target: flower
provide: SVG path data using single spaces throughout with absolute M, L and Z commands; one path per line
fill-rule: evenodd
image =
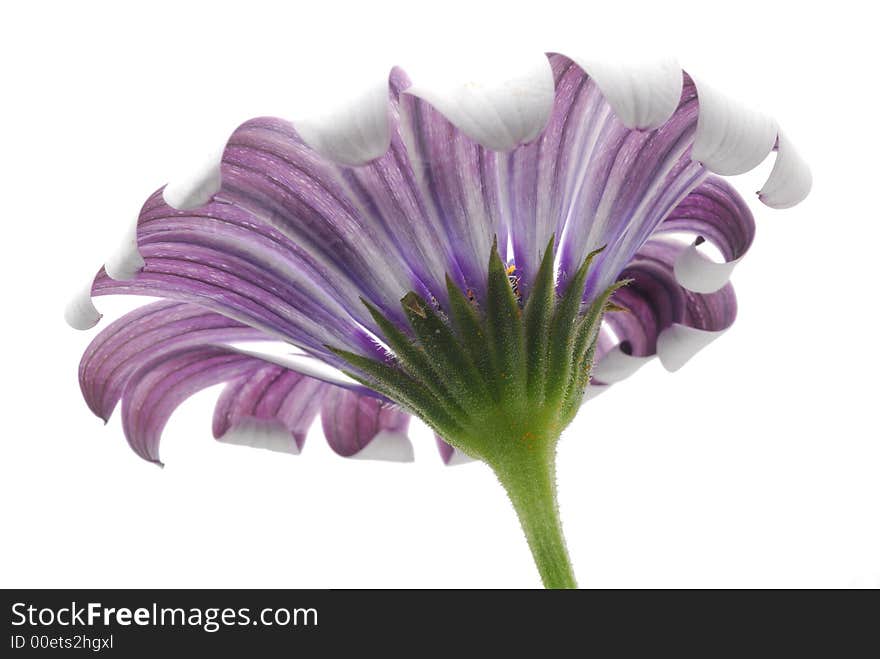
M 90 409 L 106 420 L 121 400 L 124 432 L 136 454 L 158 464 L 160 433 L 173 410 L 193 392 L 227 382 L 214 411 L 215 438 L 296 453 L 319 410 L 326 438 L 337 454 L 354 457 L 412 459 L 406 432 L 411 412 L 433 427 L 446 463 L 478 458 L 494 469 L 517 511 L 545 585 L 574 586 L 556 509 L 554 471 L 556 441 L 586 398 L 629 376 L 654 355 L 674 371 L 732 324 L 737 304 L 728 277 L 753 240 L 754 222 L 746 203 L 721 176 L 745 172 L 776 149 L 776 162 L 759 198 L 770 207 L 790 207 L 807 196 L 810 172 L 774 121 L 738 106 L 668 61 L 629 69 L 553 54 L 519 79 L 487 86 L 468 84 L 446 95 L 411 83 L 399 68 L 392 71 L 389 84 L 318 126 L 267 118 L 248 120 L 231 135 L 221 155 L 191 178 L 159 189 L 144 204 L 126 250 L 102 269 L 66 314 L 73 326 L 88 329 L 100 320 L 90 296 L 122 293 L 165 298 L 119 318 L 96 337 L 82 358 L 79 382 Z M 269 354 L 246 343 L 278 340 L 299 349 L 299 356 Z M 702 243 L 713 244 L 725 261 L 719 263 L 704 255 Z M 680 233 L 693 236 L 690 245 L 676 240 Z

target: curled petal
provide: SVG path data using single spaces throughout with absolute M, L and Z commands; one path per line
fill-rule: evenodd
M 90 409 L 106 422 L 111 415 L 131 374 L 139 367 L 165 353 L 175 351 L 187 346 L 265 339 L 264 333 L 224 316 L 191 304 L 163 301 L 147 305 L 127 314 L 104 329 L 88 346 L 80 362 L 79 373 L 80 388 Z
M 597 380 L 604 384 L 609 384 L 632 373 L 648 359 L 657 354 L 667 370 L 677 370 L 700 349 L 716 338 L 732 324 L 736 315 L 736 300 L 730 283 L 710 294 L 695 293 L 684 288 L 676 281 L 673 272 L 673 264 L 680 249 L 673 243 L 656 239 L 646 243 L 621 276 L 632 280 L 630 284 L 614 293 L 614 301 L 628 311 L 608 314 L 604 322 L 618 343 L 617 347 L 602 350 L 593 371 Z
M 218 148 L 204 154 L 199 161 L 182 170 L 182 173 L 172 179 L 164 188 L 162 192 L 165 203 L 172 208 L 178 210 L 193 210 L 209 203 L 220 189 L 222 180 L 221 167 L 222 149 Z
M 137 240 L 137 221 L 130 223 L 129 229 L 124 237 L 121 245 L 111 258 L 105 264 L 105 272 L 111 278 L 117 280 L 125 280 L 133 278 L 144 266 L 144 260 L 138 249 Z
M 676 60 L 670 58 L 639 62 L 630 62 L 593 60 L 572 56 L 573 60 L 594 80 L 614 111 L 627 128 L 645 130 L 656 129 L 670 118 L 677 107 L 682 93 L 683 77 L 681 68 Z
M 602 384 L 613 384 L 629 377 L 647 363 L 652 360 L 653 356 L 635 356 L 628 353 L 625 343 L 615 347 L 598 360 L 592 371 L 592 376 Z
M 228 384 L 215 405 L 213 436 L 220 441 L 298 454 L 305 440 L 309 427 L 319 411 L 322 398 L 330 386 L 317 380 L 275 365 L 266 365 Z
M 409 415 L 394 404 L 369 396 L 359 395 L 353 392 L 334 387 L 329 389 L 324 398 L 321 410 L 322 425 L 326 439 L 333 450 L 341 456 L 368 459 L 376 459 L 401 462 L 413 461 L 412 447 L 406 434 L 410 419 Z
M 657 237 L 669 232 L 684 232 L 697 235 L 694 243 L 682 251 L 675 260 L 674 270 L 677 280 L 688 289 L 700 293 L 711 293 L 723 287 L 737 263 L 744 257 L 752 242 L 755 234 L 755 223 L 751 212 L 738 193 L 725 181 L 717 177 L 710 177 L 684 199 L 669 215 L 653 234 Z M 706 240 L 718 249 L 725 261 L 719 264 L 703 254 L 699 247 Z
M 490 70 L 491 77 L 483 80 L 477 71 L 467 71 L 459 79 L 467 82 L 453 86 L 433 86 L 429 81 L 419 81 L 406 92 L 429 103 L 440 112 L 461 132 L 475 142 L 487 148 L 500 151 L 512 149 L 535 138 L 545 125 L 553 103 L 554 86 L 552 75 L 545 56 L 536 53 L 530 57 L 497 63 L 506 68 L 506 72 L 499 74 L 498 67 L 484 67 Z
M 719 92 L 704 82 L 695 79 L 700 105 L 699 120 L 692 158 L 702 163 L 713 172 L 724 175 L 732 175 L 744 173 L 760 164 L 772 149 L 777 139 L 778 127 L 775 120 Z
M 345 103 L 324 110 L 319 117 L 300 119 L 294 122 L 297 132 L 307 144 L 325 157 L 338 163 L 348 165 L 361 165 L 381 156 L 388 150 L 390 141 L 388 97 L 388 76 L 383 76 L 370 85 L 366 85 L 360 93 L 353 94 Z
M 776 160 L 767 181 L 758 194 L 761 201 L 772 208 L 789 208 L 803 201 L 807 196 L 812 186 L 812 176 L 809 168 L 784 132 L 780 132 L 778 140 Z
M 146 264 L 133 278 L 123 281 L 112 280 L 103 271 L 95 278 L 93 295 L 124 293 L 156 296 L 197 304 L 261 330 L 268 336 L 293 343 L 335 365 L 340 365 L 325 345 L 329 343 L 369 355 L 376 354 L 373 338 L 345 312 L 324 277 L 324 272 L 308 255 L 270 226 L 261 223 L 244 210 L 219 202 L 213 202 L 197 211 L 185 212 L 173 211 L 156 192 L 143 207 L 138 228 L 139 250 Z
M 91 279 L 78 293 L 71 297 L 65 308 L 64 314 L 65 322 L 74 329 L 80 330 L 84 331 L 96 326 L 101 319 L 102 315 L 95 306 L 93 302 L 91 293 L 92 285 Z
M 122 397 L 122 419 L 125 435 L 132 449 L 141 457 L 154 463 L 161 464 L 159 456 L 159 442 L 162 430 L 173 412 L 183 401 L 204 388 L 240 377 L 253 370 L 261 364 L 251 357 L 217 346 L 201 346 L 167 353 L 143 365 L 128 378 Z

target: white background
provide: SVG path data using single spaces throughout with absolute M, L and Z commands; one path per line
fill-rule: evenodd
M 142 461 L 127 448 L 116 416 L 105 428 L 82 403 L 76 380 L 77 360 L 94 333 L 70 330 L 61 319 L 67 298 L 107 258 L 143 201 L 194 149 L 223 140 L 242 119 L 263 114 L 290 116 L 348 91 L 350 82 L 395 64 L 435 67 L 468 51 L 533 48 L 602 54 L 617 49 L 677 55 L 686 69 L 775 115 L 814 168 L 814 193 L 803 205 L 783 212 L 765 208 L 753 197 L 773 161 L 736 181 L 757 215 L 758 233 L 754 248 L 733 275 L 741 310 L 735 327 L 675 375 L 655 363 L 586 406 L 562 439 L 559 458 L 560 506 L 579 583 L 592 587 L 880 587 L 880 434 L 877 430 L 877 255 L 878 249 L 877 22 L 863 3 L 679 2 L 383 2 L 169 3 L 147 3 L 5 3 L 0 11 L 2 149 L 3 417 L 0 468 L 0 587 L 531 587 L 540 585 L 520 529 L 500 487 L 482 464 L 444 468 L 425 429 L 414 431 L 416 462 L 408 465 L 347 461 L 334 456 L 315 429 L 299 457 L 219 444 L 211 439 L 210 419 L 216 387 L 184 403 L 165 429 L 162 470 Z M 110 319 L 132 304 L 102 298 L 98 304 Z

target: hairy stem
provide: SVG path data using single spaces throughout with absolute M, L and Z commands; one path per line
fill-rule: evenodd
M 569 589 L 577 586 L 566 547 L 558 511 L 555 482 L 555 441 L 545 449 L 527 453 L 526 459 L 516 459 L 493 467 L 515 508 L 543 583 L 546 588 L 557 589 Z

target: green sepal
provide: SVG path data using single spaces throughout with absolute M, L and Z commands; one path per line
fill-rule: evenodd
M 367 301 L 361 298 L 362 302 L 370 313 L 382 333 L 384 340 L 391 349 L 402 367 L 412 376 L 423 384 L 439 397 L 443 397 L 448 393 L 442 374 L 428 357 L 424 348 L 403 332 L 392 322 L 387 319 L 382 313 Z M 457 406 L 455 411 L 462 411 Z
M 451 435 L 462 431 L 462 427 L 448 401 L 434 395 L 422 384 L 397 367 L 344 350 L 327 345 L 327 348 L 366 375 L 366 379 L 354 373 L 352 375 L 357 381 L 402 404 L 419 417 L 429 422 L 438 432 Z
M 546 248 L 537 274 L 530 288 L 523 315 L 527 361 L 527 380 L 528 396 L 537 402 L 543 400 L 544 392 L 544 384 L 547 373 L 548 352 L 550 328 L 556 300 L 554 263 L 555 257 L 554 248 L 555 236 L 551 236 Z
M 576 321 L 580 312 L 588 270 L 592 260 L 605 248 L 603 247 L 589 253 L 568 284 L 564 295 L 557 305 L 551 325 L 551 339 L 547 381 L 549 398 L 558 400 L 565 393 L 572 368 L 571 357 L 578 325 Z
M 402 297 L 401 303 L 408 320 L 422 347 L 425 355 L 437 373 L 447 384 L 449 390 L 455 398 L 473 404 L 473 397 L 485 394 L 482 377 L 447 322 L 422 298 L 413 291 Z
M 450 308 L 449 312 L 459 341 L 479 371 L 486 374 L 486 379 L 491 379 L 491 366 L 488 345 L 484 326 L 475 306 L 447 274 L 446 283 Z
M 497 236 L 490 253 L 488 278 L 486 322 L 489 351 L 496 380 L 495 385 L 503 400 L 524 396 L 526 367 L 525 340 L 520 309 L 508 277 L 506 268 L 497 252 Z
M 572 407 L 576 412 L 584 393 L 585 389 L 588 385 L 599 334 L 604 314 L 618 307 L 610 299 L 614 292 L 627 285 L 631 280 L 626 279 L 616 282 L 607 288 L 596 298 L 591 303 L 587 311 L 578 323 L 570 357 L 571 369 L 563 396 L 563 416 L 567 417 Z

